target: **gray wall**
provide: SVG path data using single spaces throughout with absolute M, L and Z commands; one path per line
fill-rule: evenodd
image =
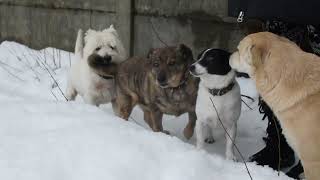
M 25 44 L 34 48 L 39 49 L 50 46 L 73 51 L 77 31 L 80 27 L 85 30 L 89 28 L 100 29 L 107 27 L 111 24 L 115 24 L 126 46 L 134 55 L 145 55 L 151 47 L 159 47 L 164 45 L 159 38 L 169 45 L 175 45 L 179 43 L 184 43 L 192 48 L 195 55 L 201 50 L 209 47 L 222 48 L 230 51 L 234 50 L 239 40 L 245 35 L 249 33 L 258 31 L 261 27 L 261 23 L 257 22 L 250 22 L 245 24 L 237 25 L 234 19 L 227 17 L 227 0 L 117 0 L 0 0 L 0 41 L 7 40 L 14 40 Z

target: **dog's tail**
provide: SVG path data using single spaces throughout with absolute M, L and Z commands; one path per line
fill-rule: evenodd
M 83 50 L 84 44 L 83 39 L 84 39 L 83 35 L 83 31 L 84 30 L 80 29 L 78 31 L 76 43 L 75 48 L 75 55 L 81 59 L 82 59 L 83 55 Z

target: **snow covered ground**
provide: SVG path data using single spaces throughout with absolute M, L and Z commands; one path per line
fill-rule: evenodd
M 14 42 L 3 42 L 0 47 L 0 180 L 98 180 L 102 179 L 111 180 L 198 180 L 245 180 L 250 179 L 242 162 L 236 163 L 224 160 L 225 141 L 221 131 L 216 131 L 216 143 L 206 146 L 206 151 L 194 148 L 195 139 L 187 140 L 183 138 L 182 131 L 187 121 L 186 114 L 180 117 L 164 116 L 164 127 L 171 132 L 172 136 L 152 132 L 143 121 L 141 110 L 136 107 L 128 123 L 114 116 L 110 104 L 99 108 L 84 104 L 80 97 L 74 102 L 66 102 L 59 89 L 65 90 L 67 72 L 73 59 L 73 54 L 52 48 L 36 51 Z M 266 122 L 261 121 L 261 116 L 258 112 L 257 104 L 244 99 L 254 110 L 249 110 L 243 103 L 243 109 L 239 124 L 237 143 L 242 154 L 247 158 L 264 146 L 261 138 L 265 133 Z M 266 167 L 257 166 L 252 163 L 247 163 L 254 180 L 289 179 L 289 178 Z M 249 80 L 239 79 L 242 89 L 242 93 L 257 98 L 253 85 Z

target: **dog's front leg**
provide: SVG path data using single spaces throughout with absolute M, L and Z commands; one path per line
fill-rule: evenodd
M 163 130 L 162 120 L 163 114 L 163 113 L 158 110 L 154 110 L 156 111 L 150 111 L 150 120 L 151 120 L 150 122 L 152 123 L 152 127 L 151 127 L 154 132 L 163 132 L 167 134 L 170 134 L 169 131 Z
M 153 125 L 153 123 L 151 119 L 151 112 L 147 110 L 144 110 L 144 121 L 148 124 L 151 129 L 152 129 Z
M 91 95 L 87 94 L 86 93 L 83 97 L 83 101 L 84 99 L 85 103 L 90 104 L 94 106 L 99 106 L 98 102 L 97 104 L 97 99 Z
M 199 150 L 204 148 L 205 139 L 207 136 L 209 128 L 207 124 L 203 123 L 202 121 L 198 119 L 196 123 L 195 130 L 196 128 L 196 146 L 198 150 L 199 148 Z
M 189 112 L 188 115 L 189 120 L 188 123 L 184 129 L 183 133 L 184 133 L 185 138 L 189 139 L 193 136 L 194 130 L 196 123 L 196 121 L 197 117 L 195 112 Z
M 237 130 L 237 123 L 235 122 L 230 129 L 228 126 L 227 129 L 226 129 L 228 133 L 227 135 L 227 132 L 225 136 L 226 140 L 226 159 L 236 161 L 236 156 L 234 154 L 234 144 L 232 143 L 235 143 L 236 136 Z M 231 140 L 230 138 L 231 136 Z
M 119 117 L 125 120 L 128 120 L 131 113 L 135 104 L 134 105 L 130 96 L 126 96 L 122 94 L 118 93 L 117 94 L 116 99 L 112 100 L 112 105 L 114 113 Z
M 65 95 L 68 101 L 74 101 L 78 93 L 77 92 L 75 88 L 69 83 L 67 86 L 66 92 Z

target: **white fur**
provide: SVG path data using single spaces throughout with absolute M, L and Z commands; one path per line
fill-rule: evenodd
M 232 141 L 235 141 L 237 130 L 237 121 L 239 118 L 241 110 L 241 103 L 240 88 L 238 84 L 235 79 L 235 73 L 232 69 L 228 74 L 224 75 L 214 75 L 206 73 L 199 75 L 200 79 L 198 94 L 196 105 L 196 112 L 197 116 L 196 131 L 197 144 L 196 145 L 198 149 L 203 149 L 206 138 L 212 138 L 212 131 L 218 127 L 222 128 L 221 123 L 219 122 L 217 114 L 215 110 L 211 101 L 212 100 L 216 109 L 217 107 L 218 114 L 223 124 L 230 136 L 231 136 L 232 140 L 225 133 L 226 143 L 226 149 L 225 154 L 227 159 L 236 160 L 234 153 Z M 232 90 L 221 96 L 214 96 L 209 93 L 208 89 L 219 89 L 228 86 L 232 82 L 236 82 Z
M 66 92 L 66 96 L 68 100 L 74 100 L 77 95 L 78 94 L 83 97 L 84 101 L 89 104 L 98 105 L 110 102 L 114 96 L 114 80 L 107 80 L 102 78 L 98 75 L 92 71 L 88 64 L 87 59 L 91 54 L 95 53 L 101 56 L 108 55 L 112 57 L 112 62 L 117 63 L 124 61 L 127 57 L 126 53 L 117 33 L 112 24 L 109 28 L 102 31 L 97 31 L 89 29 L 86 33 L 84 38 L 82 30 L 79 30 L 76 43 L 75 49 L 75 53 L 76 61 L 72 65 L 70 70 L 67 88 Z M 95 49 L 99 47 L 99 51 Z M 85 41 L 83 44 L 83 40 Z

